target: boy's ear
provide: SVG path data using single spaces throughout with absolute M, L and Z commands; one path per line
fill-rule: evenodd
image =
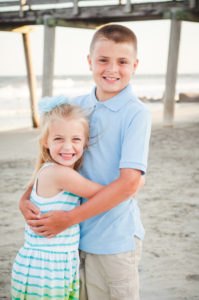
M 89 70 L 92 71 L 92 65 L 91 56 L 89 55 L 87 55 L 87 59 L 89 66 Z
M 135 60 L 133 63 L 133 70 L 132 75 L 134 75 L 136 71 L 139 61 L 140 60 L 136 59 Z

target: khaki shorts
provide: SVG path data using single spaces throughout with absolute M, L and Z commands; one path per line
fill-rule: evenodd
M 80 251 L 80 300 L 139 300 L 139 284 L 138 267 L 141 256 L 142 248 L 142 241 L 135 237 L 136 250 L 117 254 L 107 255 L 100 255 L 92 254 Z

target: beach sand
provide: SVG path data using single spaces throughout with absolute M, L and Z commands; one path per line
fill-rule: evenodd
M 163 128 L 161 123 L 162 117 L 162 104 L 150 104 L 153 118 L 152 134 L 151 138 L 148 168 L 146 179 L 146 184 L 137 196 L 139 203 L 143 222 L 146 230 L 146 234 L 143 246 L 143 254 L 140 267 L 141 300 L 199 300 L 199 237 L 198 233 L 199 227 L 199 103 L 178 103 L 176 107 L 174 128 Z M 24 228 L 24 221 L 18 209 L 18 201 L 23 192 L 32 172 L 37 151 L 37 130 L 29 129 L 0 133 L 0 165 L 1 169 L 0 186 L 0 229 L 1 233 L 0 246 L 0 299 L 10 299 L 10 280 L 12 264 L 15 256 L 23 242 Z

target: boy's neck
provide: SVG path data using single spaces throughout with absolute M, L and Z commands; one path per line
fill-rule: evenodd
M 115 92 L 111 93 L 102 93 L 98 92 L 98 88 L 96 87 L 95 95 L 97 100 L 100 102 L 104 102 L 109 100 L 118 95 L 122 90 L 119 91 L 114 93 Z M 123 89 L 124 90 L 126 87 Z

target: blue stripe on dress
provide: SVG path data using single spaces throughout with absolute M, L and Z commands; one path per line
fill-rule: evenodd
M 79 231 L 75 233 L 70 235 L 65 235 L 59 234 L 53 237 L 53 239 L 56 238 L 64 238 L 73 237 L 80 234 L 80 231 Z M 31 237 L 36 238 L 40 238 L 44 239 L 47 237 L 36 235 L 37 234 L 32 234 L 27 230 L 25 230 L 25 233 Z M 72 228 L 71 226 L 70 228 Z M 51 239 L 52 241 L 52 238 Z
M 64 286 L 51 286 L 53 287 L 46 285 L 42 285 L 44 286 L 37 284 L 32 284 L 28 283 L 28 286 L 41 288 L 41 289 L 45 288 L 52 289 L 63 289 L 66 287 Z M 25 283 L 21 281 L 14 278 L 12 278 L 13 281 L 25 286 L 27 285 L 27 282 L 25 282 Z
M 20 275 L 24 277 L 33 278 L 42 279 L 46 279 L 50 281 L 55 280 L 59 281 L 68 280 L 71 278 L 69 277 L 55 277 L 51 278 L 47 276 L 42 276 L 44 277 L 37 275 L 31 275 L 27 273 L 28 274 L 24 274 L 23 272 L 16 271 L 13 267 L 13 273 L 18 274 L 16 275 Z
M 23 255 L 20 253 L 18 253 L 18 257 L 19 256 L 23 258 L 28 258 L 34 260 L 49 262 L 58 263 L 66 263 L 69 261 L 67 260 L 54 260 L 42 258 L 35 257 L 33 256 L 29 256 Z M 73 258 L 72 261 L 77 261 L 77 258 Z M 64 254 L 66 254 L 65 252 Z
M 23 246 L 25 247 L 22 247 L 26 250 L 35 250 L 39 252 L 47 253 L 52 254 L 67 254 L 69 252 L 73 252 L 74 251 L 70 251 L 66 252 L 68 251 L 60 251 L 62 252 L 58 251 L 51 251 L 43 249 L 41 249 L 34 247 L 36 248 L 31 248 Z
M 20 262 L 15 261 L 15 264 L 21 267 L 33 269 L 38 270 L 46 270 L 50 272 L 64 272 L 62 271 L 70 272 L 70 269 L 65 268 L 63 269 L 52 269 L 45 267 L 44 269 L 43 267 L 31 266 L 19 263 Z M 72 269 L 76 269 L 76 266 L 72 266 Z
M 50 272 L 64 272 L 62 271 L 70 272 L 70 271 L 69 267 L 67 270 L 67 268 L 61 269 L 52 269 L 45 267 L 44 268 L 42 267 L 27 265 L 20 263 L 19 262 L 15 260 L 15 264 L 21 267 L 33 269 L 40 270 L 46 270 Z M 72 266 L 72 269 L 76 269 L 76 266 Z
M 36 201 L 32 196 L 30 198 L 33 203 L 39 206 L 51 205 L 58 204 L 63 204 L 76 206 L 77 204 L 76 200 L 75 202 L 63 201 L 65 200 L 61 201 L 60 200 L 58 201 L 48 202 L 44 202 L 44 203 Z
M 79 244 L 79 238 L 78 240 L 72 243 L 60 244 L 33 244 L 26 240 L 26 243 L 32 247 L 60 247 L 73 246 L 77 244 Z

